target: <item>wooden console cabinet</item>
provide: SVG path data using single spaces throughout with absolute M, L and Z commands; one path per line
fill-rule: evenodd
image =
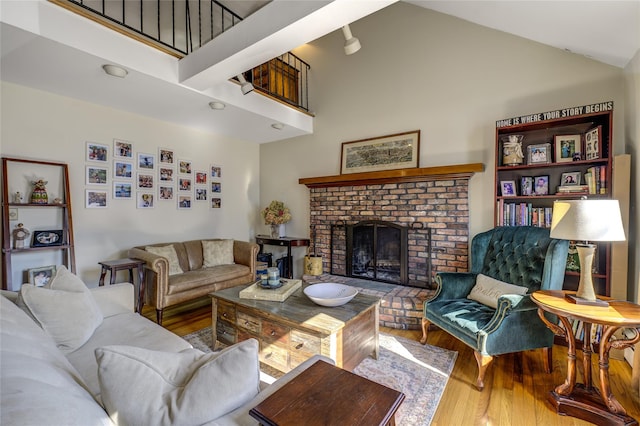
M 251 338 L 259 340 L 260 361 L 286 373 L 313 355 L 319 354 L 332 358 L 339 367 L 351 370 L 369 355 L 378 356 L 379 308 L 380 298 L 359 294 L 346 305 L 330 308 L 316 305 L 304 295 L 300 288 L 283 302 L 278 302 L 239 298 L 239 292 L 246 286 L 238 286 L 209 294 L 212 300 L 212 330 L 214 339 L 228 345 Z

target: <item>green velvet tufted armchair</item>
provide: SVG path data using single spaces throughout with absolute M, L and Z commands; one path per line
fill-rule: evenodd
M 568 241 L 549 238 L 549 229 L 534 227 L 497 227 L 489 231 L 478 234 L 471 241 L 471 271 L 467 273 L 437 273 L 436 278 L 438 288 L 434 298 L 425 302 L 421 343 L 426 344 L 429 324 L 434 324 L 474 349 L 479 372 L 476 385 L 481 391 L 484 386 L 484 375 L 494 356 L 502 354 L 541 348 L 545 351 L 545 371 L 550 372 L 553 334 L 538 317 L 537 308 L 528 295 L 537 290 L 561 290 L 563 285 L 568 247 Z M 475 285 L 479 274 L 526 289 L 517 288 L 525 295 L 507 293 L 497 297 L 496 309 L 472 299 L 467 298 Z

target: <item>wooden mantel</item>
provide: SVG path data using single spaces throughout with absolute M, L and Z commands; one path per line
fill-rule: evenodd
M 369 172 L 306 178 L 299 178 L 299 184 L 303 184 L 310 188 L 338 186 L 360 185 L 405 182 L 412 182 L 436 179 L 436 180 L 456 178 L 470 178 L 474 173 L 484 171 L 484 164 L 480 163 L 472 163 L 468 164 L 420 168 L 410 168 L 394 170 Z

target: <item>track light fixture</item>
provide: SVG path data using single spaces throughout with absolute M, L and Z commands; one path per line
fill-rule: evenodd
M 359 39 L 354 37 L 351 32 L 349 24 L 348 24 L 344 26 L 343 25 L 342 29 L 345 39 L 344 50 L 346 55 L 350 55 L 360 50 L 361 46 Z
M 237 74 L 237 78 L 241 85 L 241 90 L 244 96 L 254 90 L 254 85 L 253 87 L 252 83 L 246 81 L 246 80 L 242 74 Z

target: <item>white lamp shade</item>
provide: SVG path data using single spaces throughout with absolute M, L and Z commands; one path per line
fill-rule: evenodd
M 578 200 L 554 201 L 550 237 L 559 239 L 583 241 L 624 241 L 625 237 L 618 200 L 608 200 L 603 199 L 593 200 Z

